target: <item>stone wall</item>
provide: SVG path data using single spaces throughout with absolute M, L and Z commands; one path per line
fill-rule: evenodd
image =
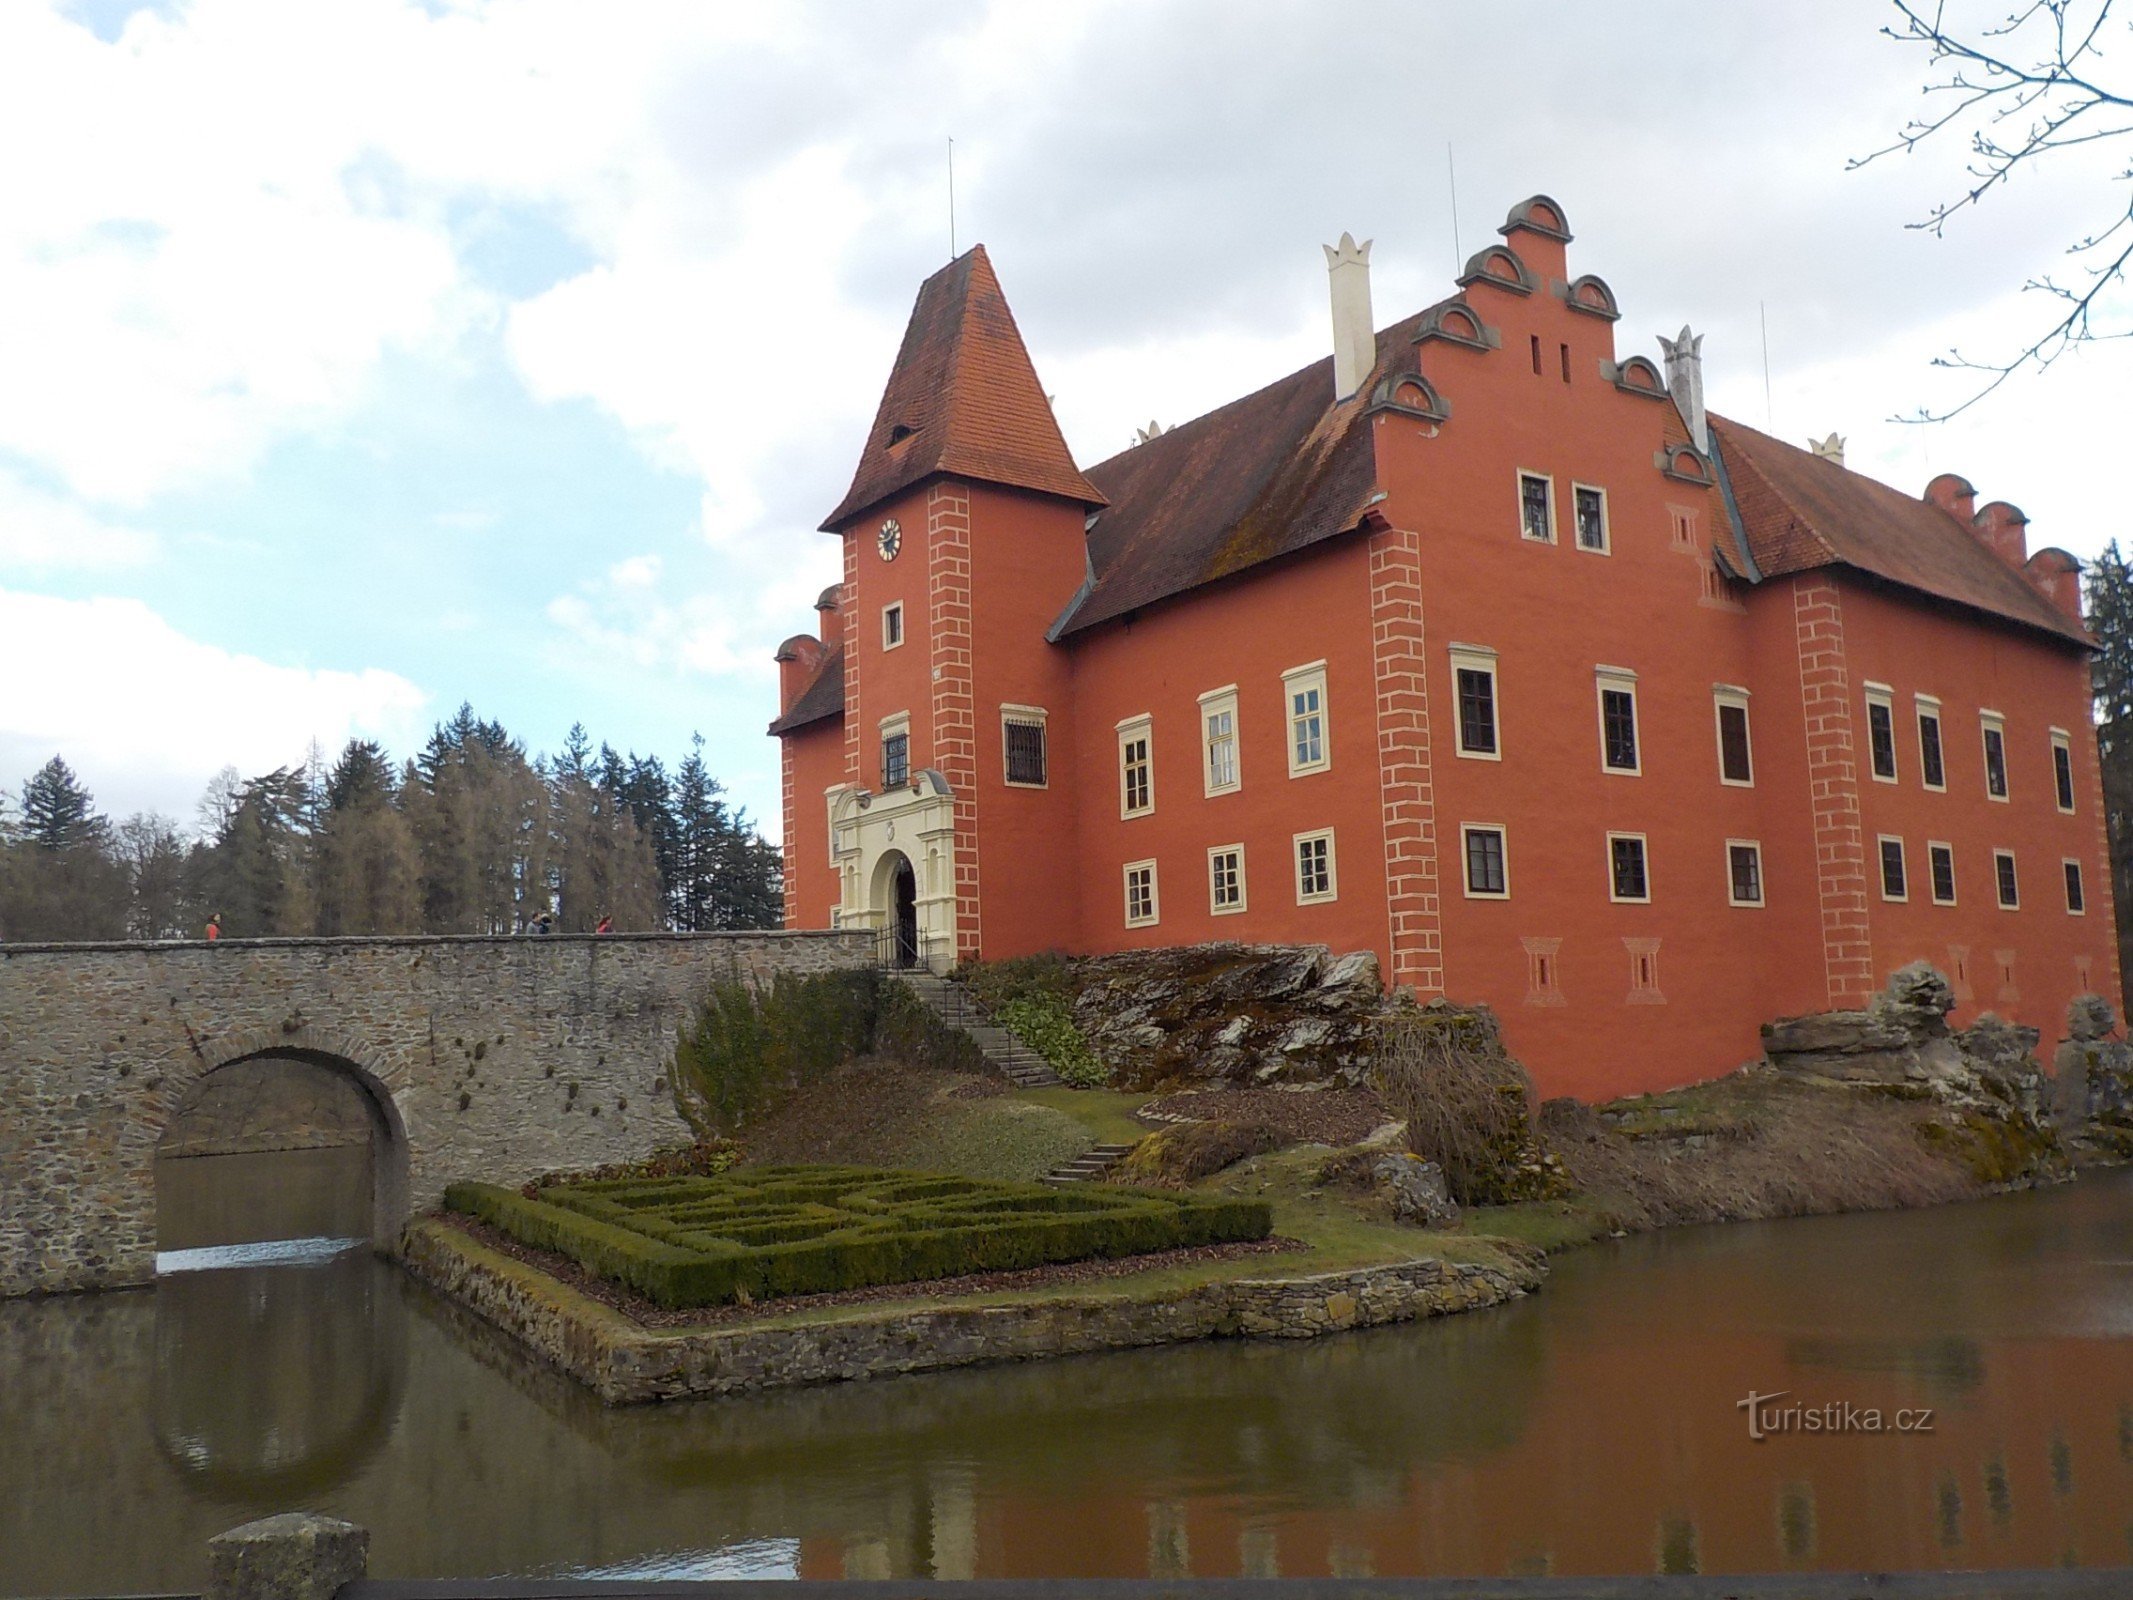
M 0 946 L 0 1295 L 123 1286 L 153 1277 L 155 1147 L 175 1118 L 205 1094 L 204 1078 L 234 1063 L 278 1055 L 345 1073 L 369 1094 L 380 1118 L 378 1237 L 393 1239 L 410 1211 L 434 1205 L 446 1183 L 464 1175 L 510 1184 L 544 1170 L 632 1159 L 688 1139 L 665 1075 L 677 1023 L 710 981 L 861 967 L 872 957 L 866 934 L 768 932 L 737 934 L 235 941 L 136 945 Z
M 650 1330 L 525 1263 L 487 1248 L 445 1220 L 429 1219 L 412 1225 L 403 1241 L 403 1260 L 414 1274 L 616 1405 L 678 1399 L 1225 1337 L 1300 1339 L 1500 1304 L 1538 1288 L 1546 1270 L 1536 1254 L 1509 1267 L 1424 1260 L 1293 1278 L 1217 1282 L 1156 1299 L 1072 1294 L 1003 1305 L 945 1305 L 798 1323 Z

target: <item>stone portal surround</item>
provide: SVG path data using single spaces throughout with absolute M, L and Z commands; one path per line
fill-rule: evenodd
M 394 1239 L 407 1216 L 435 1204 L 446 1183 L 468 1175 L 512 1184 L 543 1171 L 636 1159 L 691 1138 L 666 1081 L 676 1027 L 711 982 L 864 967 L 871 958 L 870 935 L 839 932 L 240 941 L 0 947 L 0 1296 L 130 1286 L 154 1277 L 154 1160 L 159 1140 L 213 1071 L 253 1057 L 287 1054 L 343 1073 L 370 1095 L 381 1128 L 379 1239 Z
M 803 1324 L 652 1330 L 438 1219 L 412 1223 L 402 1240 L 401 1259 L 413 1274 L 613 1404 L 643 1403 L 1225 1337 L 1305 1338 L 1497 1305 L 1538 1288 L 1546 1269 L 1538 1260 L 1506 1269 L 1428 1260 L 1285 1279 L 1249 1279 L 1209 1284 L 1158 1300 L 1071 1294 L 1006 1305 L 954 1305 L 856 1313 Z

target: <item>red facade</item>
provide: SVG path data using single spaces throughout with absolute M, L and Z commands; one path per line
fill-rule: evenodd
M 1615 296 L 1598 278 L 1571 277 L 1562 209 L 1539 196 L 1519 206 L 1450 298 L 1350 349 L 1082 472 L 1068 453 L 982 248 L 926 281 L 850 491 L 825 527 L 845 544 L 845 581 L 823 596 L 822 630 L 781 646 L 787 923 L 866 925 L 926 963 L 1235 939 L 1376 950 L 1389 984 L 1494 1006 L 1543 1093 L 1602 1097 L 1707 1078 L 1757 1055 L 1757 1025 L 1773 1016 L 1863 1002 L 1897 965 L 1927 958 L 1956 983 L 1959 1021 L 1989 1009 L 2056 1036 L 2074 994 L 2120 993 L 2078 585 L 2062 551 L 2027 553 L 2022 514 L 1945 475 L 1918 499 L 1702 410 L 1698 340 L 1672 342 L 1668 370 L 1614 351 Z

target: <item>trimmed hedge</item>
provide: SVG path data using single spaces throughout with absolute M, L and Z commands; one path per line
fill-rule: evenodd
M 1261 1238 L 1271 1232 L 1270 1208 L 1257 1201 L 1155 1194 L 1118 1188 L 1070 1190 L 892 1170 L 814 1166 L 765 1168 L 716 1177 L 631 1179 L 546 1186 L 534 1198 L 494 1185 L 461 1182 L 446 1190 L 446 1208 L 479 1218 L 527 1245 L 564 1254 L 588 1270 L 669 1309 L 833 1291 Z

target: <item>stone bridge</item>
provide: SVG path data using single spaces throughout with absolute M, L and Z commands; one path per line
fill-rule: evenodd
M 677 1023 L 711 981 L 736 977 L 757 986 L 775 975 L 862 967 L 872 959 L 869 933 L 763 932 L 734 934 L 251 940 L 193 943 L 0 946 L 0 1296 L 140 1284 L 154 1277 L 157 1148 L 180 1116 L 250 1098 L 262 1062 L 301 1062 L 298 1116 L 319 1103 L 319 1068 L 361 1089 L 375 1152 L 375 1238 L 393 1241 L 410 1212 L 434 1205 L 447 1182 L 469 1175 L 510 1184 L 541 1171 L 635 1158 L 688 1140 L 666 1073 Z

